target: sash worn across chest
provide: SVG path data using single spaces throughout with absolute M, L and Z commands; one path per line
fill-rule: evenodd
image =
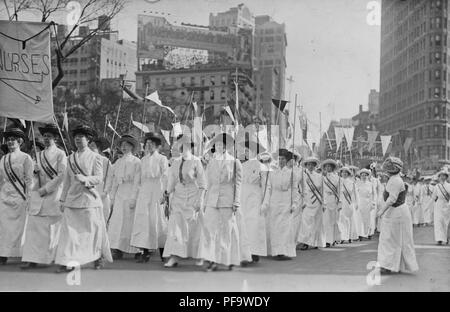
M 8 156 L 4 158 L 4 169 L 7 177 L 9 181 L 23 199 L 24 200 L 26 200 L 26 195 L 25 197 L 26 191 L 26 186 L 24 181 L 20 180 L 20 179 L 14 171 L 11 164 L 11 154 L 8 154 Z
M 87 176 L 87 174 L 83 171 L 79 165 L 78 161 L 77 160 L 76 153 L 74 153 L 69 157 L 69 161 L 68 162 L 70 167 L 72 171 L 75 175 L 80 174 L 84 175 L 82 176 Z
M 40 165 L 49 178 L 52 180 L 57 176 L 57 172 L 51 165 L 44 151 L 43 151 L 39 153 L 39 157 L 38 157 Z
M 443 185 L 439 184 L 438 183 L 438 187 L 441 193 L 447 202 L 449 202 L 450 200 L 450 195 L 447 191 Z
M 311 191 L 314 197 L 313 202 L 314 204 L 317 200 L 321 205 L 322 203 L 322 195 L 320 191 L 316 185 L 314 183 L 309 173 L 306 171 L 307 178 L 306 179 L 306 183 Z
M 347 188 L 344 182 L 343 185 L 342 183 L 344 189 L 343 191 L 344 197 L 348 203 L 349 204 L 351 204 L 352 198 L 351 194 Z
M 334 184 L 333 183 L 328 177 L 329 176 L 325 176 L 325 178 L 324 182 L 326 186 L 330 189 L 336 198 L 338 200 L 339 200 L 338 187 Z

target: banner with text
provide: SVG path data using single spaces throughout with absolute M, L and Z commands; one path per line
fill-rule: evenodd
M 50 46 L 50 33 L 49 24 L 44 23 L 0 21 L 0 27 L 1 31 L 0 36 L 0 115 L 5 117 L 16 118 L 33 121 L 48 122 L 53 122 L 53 103 Z

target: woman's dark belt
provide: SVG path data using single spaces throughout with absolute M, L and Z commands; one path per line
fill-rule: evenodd
M 393 206 L 391 207 L 398 207 L 402 205 L 406 202 L 406 198 L 408 187 L 409 186 L 405 184 L 405 190 L 399 193 L 398 197 L 395 203 L 391 205 Z M 384 191 L 383 196 L 385 201 L 388 199 L 389 195 L 390 194 L 386 191 Z

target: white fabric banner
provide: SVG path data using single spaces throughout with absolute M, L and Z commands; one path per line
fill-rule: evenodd
M 334 130 L 335 130 L 336 146 L 336 151 L 338 151 L 341 144 L 342 140 L 344 136 L 344 132 L 342 127 L 335 127 Z
M 267 150 L 268 148 L 268 141 L 267 130 L 266 126 L 261 126 L 260 124 L 258 134 L 258 139 L 259 143 L 263 148 Z
M 388 135 L 389 136 L 380 136 L 382 147 L 383 156 L 385 155 L 389 146 L 390 145 L 392 136 Z
M 52 123 L 54 113 L 53 104 L 51 62 L 50 45 L 50 31 L 48 23 L 20 22 L 0 21 L 0 27 L 1 31 L 4 35 L 0 35 L 0 94 L 1 96 L 0 115 L 5 117 L 16 118 L 33 121 Z M 16 40 L 7 37 L 9 36 L 18 40 Z
M 347 143 L 347 145 L 349 149 L 350 151 L 352 146 L 353 141 L 354 131 L 355 128 L 353 127 L 347 127 L 342 129 L 344 129 L 344 133 Z
M 368 150 L 371 151 L 375 143 L 376 139 L 378 135 L 378 131 L 374 131 L 366 130 L 366 132 L 368 136 L 368 143 L 369 145 Z

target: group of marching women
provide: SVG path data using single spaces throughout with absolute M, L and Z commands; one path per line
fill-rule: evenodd
M 194 144 L 188 136 L 179 136 L 174 143 L 170 160 L 160 152 L 162 137 L 155 133 L 146 134 L 143 141 L 145 154 L 141 159 L 135 156 L 141 149 L 141 143 L 131 135 L 123 135 L 119 141 L 121 155 L 113 164 L 103 155 L 101 142 L 89 126 L 79 126 L 71 132 L 77 150 L 68 156 L 56 145 L 59 135 L 57 126 L 46 125 L 38 129 L 44 140 L 43 147 L 32 158 L 20 149 L 26 138 L 24 132 L 16 128 L 7 129 L 3 134 L 9 150 L 0 160 L 0 264 L 5 264 L 10 257 L 22 257 L 25 269 L 55 263 L 60 273 L 91 262 L 99 270 L 105 263 L 121 259 L 129 253 L 140 263 L 148 262 L 153 252 L 158 251 L 165 267 L 174 267 L 184 259 L 196 259 L 196 264 L 210 271 L 258 262 L 260 257 L 272 256 L 275 260 L 288 260 L 296 256 L 297 246 L 303 250 L 321 248 L 370 238 L 380 231 L 378 260 L 384 272 L 413 271 L 418 269 L 414 251 L 412 223 L 431 224 L 433 211 L 436 238 L 441 244 L 448 241 L 450 186 L 446 181 L 450 175 L 440 171 L 438 184 L 405 183 L 400 175 L 403 165 L 398 158 L 388 158 L 383 165 L 384 173 L 377 175 L 367 168 L 356 172 L 355 168 L 343 167 L 330 158 L 321 163 L 313 156 L 302 161 L 301 156 L 280 148 L 277 159 L 253 142 L 244 141 L 248 159 L 241 163 L 234 152 L 237 143 L 229 134 L 221 133 L 214 137 L 202 158 L 193 155 Z

